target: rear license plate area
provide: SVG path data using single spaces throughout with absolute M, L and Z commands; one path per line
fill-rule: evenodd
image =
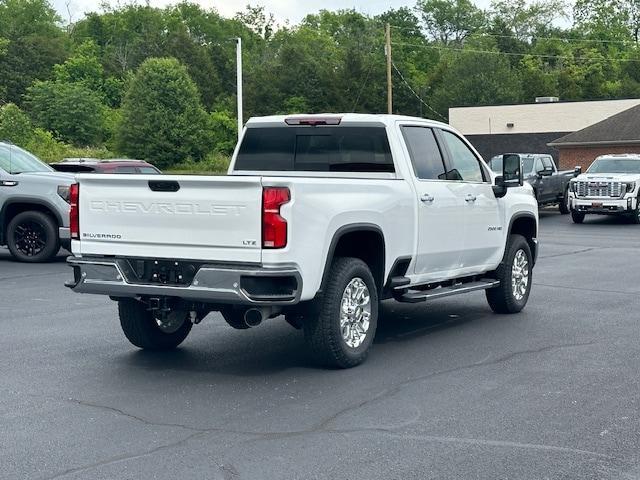
M 601 202 L 592 202 L 591 207 L 594 208 L 603 208 L 603 203 Z
M 190 286 L 196 274 L 200 267 L 199 263 L 165 260 L 135 259 L 127 259 L 124 271 L 128 281 L 133 283 L 148 284 L 156 284 L 172 286 Z

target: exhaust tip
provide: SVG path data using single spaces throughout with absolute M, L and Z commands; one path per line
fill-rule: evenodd
M 244 319 L 245 323 L 248 327 L 255 327 L 261 324 L 263 320 L 263 314 L 261 310 L 255 308 L 251 308 L 246 311 L 244 315 Z

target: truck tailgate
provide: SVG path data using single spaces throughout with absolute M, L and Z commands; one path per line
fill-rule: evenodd
M 80 187 L 79 213 L 80 241 L 73 244 L 73 253 L 84 255 L 109 255 L 135 257 L 200 260 L 216 262 L 261 262 L 261 227 L 262 190 L 260 177 L 171 176 L 105 175 L 88 174 L 77 176 Z

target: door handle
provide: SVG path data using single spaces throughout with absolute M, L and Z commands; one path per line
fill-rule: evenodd
M 0 182 L 0 186 L 7 187 L 13 187 L 18 185 L 18 181 L 3 180 L 1 181 Z
M 424 203 L 433 203 L 434 199 L 434 197 L 428 194 L 423 194 L 420 198 L 420 200 Z
M 471 194 L 467 194 L 466 198 L 465 196 L 465 201 L 468 202 L 475 202 L 477 197 L 476 196 Z

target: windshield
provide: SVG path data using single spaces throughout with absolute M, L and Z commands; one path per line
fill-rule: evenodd
M 499 155 L 492 157 L 489 163 L 491 170 L 498 174 L 502 174 L 503 163 L 503 159 L 504 155 Z M 522 171 L 525 176 L 533 171 L 534 157 L 521 157 L 522 165 Z
M 587 171 L 587 173 L 629 173 L 640 174 L 640 158 L 602 158 L 594 161 Z
M 36 157 L 28 152 L 14 145 L 10 145 L 5 143 L 0 143 L 0 168 L 11 174 L 17 174 L 29 172 L 48 172 L 54 170 L 42 162 Z

